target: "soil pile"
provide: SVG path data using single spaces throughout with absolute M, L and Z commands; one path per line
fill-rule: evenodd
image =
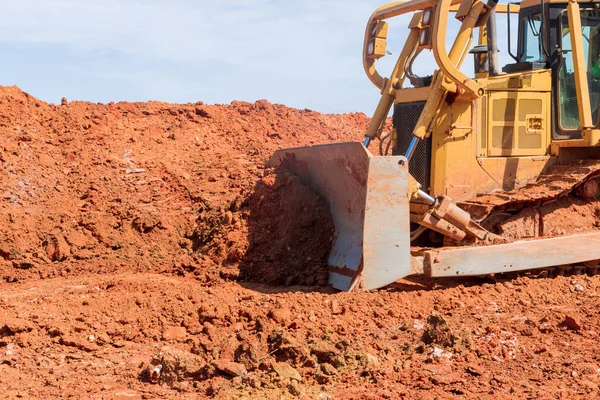
M 38 399 L 76 397 L 115 399 L 168 398 L 272 399 L 491 398 L 599 398 L 600 364 L 596 349 L 600 336 L 600 276 L 521 277 L 513 279 L 406 281 L 380 291 L 338 294 L 329 287 L 299 286 L 323 283 L 323 266 L 332 235 L 325 205 L 289 174 L 264 170 L 263 163 L 276 148 L 361 139 L 368 120 L 363 114 L 326 115 L 307 110 L 296 110 L 264 101 L 226 105 L 146 103 L 96 104 L 64 101 L 62 106 L 47 104 L 14 88 L 0 88 L 0 270 L 4 278 L 0 285 L 0 397 Z M 245 278 L 292 286 L 276 286 L 238 280 L 240 274 Z M 300 208 L 283 200 L 290 196 L 304 203 Z
M 264 175 L 263 163 L 276 148 L 360 139 L 369 120 L 363 114 L 325 115 L 308 110 L 296 110 L 262 101 L 254 103 L 234 102 L 230 105 L 143 103 L 94 104 L 83 102 L 64 102 L 62 106 L 47 104 L 13 87 L 0 89 L 0 141 L 2 174 L 0 180 L 0 266 L 4 279 L 11 281 L 33 276 L 48 277 L 84 271 L 110 272 L 127 270 L 190 273 L 208 281 L 223 274 L 222 265 L 231 267 L 225 275 L 235 277 L 238 263 L 244 255 L 248 244 L 245 217 L 253 211 L 239 206 L 254 190 L 254 186 Z M 289 254 L 273 251 L 269 262 L 290 263 Z M 280 208 L 268 209 L 268 204 L 262 203 L 260 212 L 267 218 L 280 213 Z M 272 282 L 283 278 L 276 275 Z

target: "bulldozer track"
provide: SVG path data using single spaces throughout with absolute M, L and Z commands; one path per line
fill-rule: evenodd
M 480 222 L 497 213 L 516 213 L 527 208 L 536 208 L 552 202 L 571 194 L 581 185 L 591 179 L 600 177 L 600 160 L 580 160 L 579 162 L 555 166 L 551 171 L 540 176 L 536 182 L 518 189 L 482 195 L 457 204 L 463 209 L 468 212 L 475 221 Z
M 579 160 L 578 162 L 555 166 L 547 173 L 539 177 L 537 181 L 518 189 L 482 195 L 458 204 L 461 208 L 470 213 L 473 219 L 479 222 L 491 222 L 496 215 L 501 220 L 503 215 L 515 215 L 528 208 L 538 208 L 567 196 L 574 195 L 578 187 L 590 180 L 600 177 L 600 160 Z M 562 265 L 525 271 L 496 274 L 506 278 L 524 276 L 546 277 L 587 275 L 592 276 L 600 274 L 600 260 L 591 260 L 586 262 L 569 265 Z

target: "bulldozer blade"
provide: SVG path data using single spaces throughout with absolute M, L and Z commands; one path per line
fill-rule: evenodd
M 273 167 L 282 166 L 298 176 L 300 180 L 326 201 L 330 210 L 335 229 L 333 244 L 328 260 L 329 270 L 329 283 L 339 290 L 350 291 L 354 289 L 369 290 L 385 286 L 410 274 L 410 232 L 407 160 L 400 156 L 374 156 L 360 143 L 340 143 L 278 150 L 266 165 Z

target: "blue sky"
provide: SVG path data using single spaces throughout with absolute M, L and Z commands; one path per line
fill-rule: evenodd
M 172 102 L 228 103 L 234 100 L 253 101 L 264 98 L 272 102 L 299 108 L 308 108 L 324 112 L 374 111 L 380 92 L 368 80 L 362 68 L 361 53 L 365 25 L 371 13 L 384 2 L 367 0 L 170 0 L 20 0 L 3 3 L 0 30 L 0 51 L 3 56 L 0 72 L 0 85 L 15 85 L 45 101 L 56 103 L 64 96 L 71 100 L 88 100 L 93 102 L 158 100 Z M 382 60 L 380 69 L 387 74 L 394 63 L 408 31 L 406 27 L 409 16 L 390 20 L 388 48 L 393 54 Z M 416 63 L 416 70 L 424 72 L 430 69 L 432 58 L 424 54 Z M 505 51 L 505 16 L 499 14 L 500 48 Z M 466 59 L 464 71 L 472 72 L 472 59 Z M 508 62 L 506 55 L 501 55 L 501 62 Z

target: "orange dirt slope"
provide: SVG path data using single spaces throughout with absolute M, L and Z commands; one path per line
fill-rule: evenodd
M 383 290 L 361 293 L 338 293 L 323 285 L 324 265 L 332 230 L 325 205 L 291 175 L 274 175 L 262 165 L 276 148 L 361 139 L 369 119 L 363 114 L 327 115 L 259 101 L 253 104 L 234 101 L 231 105 L 144 103 L 95 104 L 75 101 L 61 106 L 49 105 L 13 87 L 0 88 L 0 304 L 0 397 L 5 398 L 240 398 L 371 399 L 388 398 L 594 398 L 600 396 L 599 320 L 600 278 L 584 276 L 490 280 L 407 281 Z M 307 206 L 299 207 L 286 202 L 291 196 Z M 276 216 L 284 216 L 292 225 L 277 223 Z

